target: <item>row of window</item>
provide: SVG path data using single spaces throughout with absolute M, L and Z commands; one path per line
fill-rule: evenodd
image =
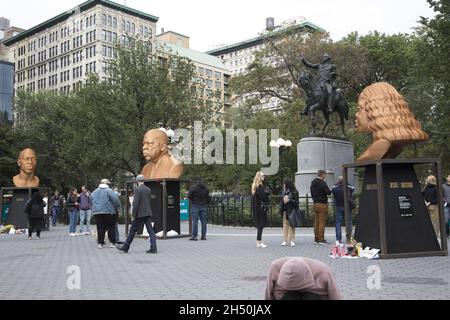
M 75 79 L 83 76 L 83 70 L 82 66 L 78 66 L 80 67 L 76 67 L 72 69 L 73 74 L 72 78 Z
M 129 22 L 131 21 L 121 20 L 120 25 L 120 31 L 133 35 L 136 33 L 136 27 L 135 23 Z M 117 29 L 118 27 L 118 20 L 117 18 L 110 15 L 103 14 L 102 19 L 102 25 L 108 27 L 112 27 L 110 28 Z M 149 28 L 145 26 L 140 25 L 139 28 L 139 35 L 144 38 L 152 38 L 153 34 L 152 28 Z
M 198 67 L 198 73 L 200 76 L 204 76 L 204 75 L 209 78 L 212 78 L 213 71 L 209 69 L 206 68 L 206 69 L 202 67 Z M 214 72 L 214 76 L 217 80 L 221 80 L 222 78 L 222 73 L 217 71 Z
M 50 48 L 49 49 L 49 58 L 56 57 L 58 54 L 58 45 L 55 46 Z
M 83 36 L 80 36 L 76 37 L 72 39 L 73 41 L 73 49 L 80 47 L 83 45 Z
M 104 57 L 111 58 L 116 58 L 116 55 L 115 48 L 108 46 L 103 45 L 102 48 L 102 53 Z

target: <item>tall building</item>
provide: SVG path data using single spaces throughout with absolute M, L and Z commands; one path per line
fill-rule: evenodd
M 14 72 L 14 64 L 9 62 L 0 60 L 0 124 L 13 122 L 13 117 L 12 108 L 14 92 L 13 88 Z
M 15 79 L 14 86 L 15 90 L 22 89 L 33 91 L 43 89 L 62 92 L 68 92 L 86 80 L 90 73 L 97 73 L 101 78 L 106 76 L 108 65 L 108 61 L 114 57 L 114 47 L 116 42 L 120 42 L 124 46 L 129 46 L 129 37 L 138 36 L 154 49 L 157 17 L 107 0 L 89 0 L 76 7 L 19 34 L 3 42 L 9 49 L 10 61 L 14 61 L 15 67 Z
M 183 35 L 172 31 L 168 31 L 157 36 L 157 46 L 159 50 L 164 51 L 190 59 L 196 68 L 196 73 L 199 84 L 199 95 L 204 99 L 206 107 L 211 108 L 218 105 L 220 110 L 217 120 L 224 124 L 222 115 L 226 112 L 227 108 L 231 106 L 228 84 L 231 74 L 219 58 L 213 56 L 205 53 L 193 50 L 189 48 L 189 37 Z
M 311 23 L 304 18 L 299 16 L 282 22 L 280 25 L 276 26 L 273 18 L 266 18 L 266 28 L 259 36 L 230 45 L 220 47 L 206 52 L 209 54 L 220 58 L 227 68 L 231 70 L 232 76 L 246 75 L 248 66 L 255 60 L 255 53 L 263 49 L 268 38 L 282 34 L 286 32 L 297 34 L 304 38 L 308 37 L 312 33 L 316 31 L 323 31 L 323 29 Z M 269 110 L 276 111 L 280 110 L 280 100 L 276 98 L 272 98 L 261 102 L 257 109 Z M 237 107 L 244 103 L 246 99 L 252 96 L 251 93 L 243 96 L 237 96 L 233 97 L 233 106 Z

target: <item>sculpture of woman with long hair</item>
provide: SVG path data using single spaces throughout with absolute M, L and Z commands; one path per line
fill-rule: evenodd
M 358 107 L 355 124 L 357 131 L 371 133 L 373 136 L 373 143 L 360 156 L 356 161 L 374 160 L 378 160 L 386 158 L 395 158 L 401 153 L 404 146 L 410 144 L 428 140 L 428 134 L 423 131 L 420 124 L 415 118 L 404 98 L 398 92 L 394 87 L 387 83 L 383 82 L 379 82 L 366 87 L 360 95 L 358 101 Z

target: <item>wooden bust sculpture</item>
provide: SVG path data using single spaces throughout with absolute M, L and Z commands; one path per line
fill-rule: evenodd
M 395 158 L 401 153 L 404 146 L 418 142 L 428 140 L 428 134 L 423 131 L 420 124 L 414 117 L 402 95 L 400 95 L 394 87 L 387 83 L 383 82 L 379 82 L 366 87 L 360 95 L 358 101 L 358 106 L 355 124 L 357 131 L 371 133 L 373 136 L 373 142 L 360 156 L 356 161 L 377 160 L 388 158 Z
M 13 177 L 13 182 L 15 187 L 39 187 L 39 177 L 35 176 L 36 164 L 37 164 L 36 159 L 36 155 L 33 149 L 27 148 L 20 152 L 17 163 L 20 169 L 19 174 Z
M 179 178 L 183 171 L 183 164 L 172 156 L 168 148 L 168 139 L 167 135 L 164 131 L 157 129 L 151 129 L 145 135 L 143 141 L 143 156 L 148 163 L 143 167 L 141 174 L 147 179 Z

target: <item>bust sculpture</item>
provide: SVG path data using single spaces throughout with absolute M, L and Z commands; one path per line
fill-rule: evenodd
M 35 174 L 36 167 L 37 161 L 35 151 L 29 148 L 20 151 L 17 163 L 20 169 L 19 174 L 13 177 L 13 182 L 15 187 L 39 187 L 39 178 Z
M 423 131 L 420 124 L 415 118 L 410 109 L 403 96 L 399 94 L 395 88 L 389 84 L 384 82 L 379 82 L 366 87 L 359 96 L 355 124 L 357 131 L 369 133 L 373 134 L 373 142 L 360 156 L 356 161 L 377 160 L 388 158 L 395 158 L 401 153 L 404 146 L 423 141 L 428 140 L 428 134 Z
M 143 141 L 143 156 L 148 163 L 143 167 L 141 174 L 147 179 L 179 178 L 183 172 L 183 164 L 172 156 L 168 148 L 168 136 L 164 131 L 157 129 L 151 129 L 145 135 Z

